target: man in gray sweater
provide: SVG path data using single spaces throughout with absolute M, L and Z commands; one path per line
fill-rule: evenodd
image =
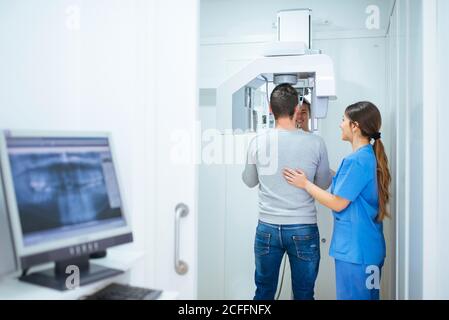
M 313 182 L 325 190 L 330 186 L 332 178 L 325 143 L 319 136 L 296 129 L 296 118 L 299 112 L 297 91 L 287 83 L 276 87 L 271 94 L 270 107 L 276 119 L 276 129 L 270 130 L 256 136 L 250 143 L 248 150 L 247 162 L 242 177 L 245 184 L 251 188 L 259 186 L 259 222 L 257 227 L 254 247 L 256 266 L 255 275 L 256 291 L 254 299 L 259 300 L 274 300 L 278 282 L 279 270 L 284 253 L 288 254 L 291 269 L 293 294 L 295 299 L 314 299 L 314 287 L 319 268 L 320 254 L 319 232 L 317 225 L 317 212 L 313 198 L 305 191 L 289 185 L 282 175 L 283 168 L 301 168 Z

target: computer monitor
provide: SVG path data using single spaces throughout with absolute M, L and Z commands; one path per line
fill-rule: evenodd
M 4 277 L 8 276 L 12 274 L 18 270 L 18 266 L 13 244 L 8 213 L 6 206 L 6 202 L 4 194 L 3 183 L 2 175 L 0 170 L 0 279 Z
M 88 263 L 91 254 L 104 250 L 109 247 L 131 242 L 133 238 L 126 216 L 120 191 L 118 177 L 114 164 L 113 154 L 109 134 L 51 133 L 41 133 L 10 131 L 4 131 L 0 139 L 1 166 L 4 180 L 7 204 L 16 252 L 22 270 L 49 262 L 55 262 L 55 267 L 47 270 L 22 276 L 21 280 L 61 290 L 66 290 L 66 266 L 78 266 L 80 273 L 80 286 L 123 272 Z

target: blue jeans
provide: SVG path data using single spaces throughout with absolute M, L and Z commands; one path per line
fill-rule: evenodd
M 255 277 L 256 291 L 254 300 L 273 300 L 276 293 L 278 282 L 280 265 L 285 252 L 288 254 L 291 270 L 293 295 L 295 300 L 314 300 L 314 288 L 319 269 L 320 255 L 319 233 L 317 225 L 275 225 L 269 224 L 259 221 L 256 231 L 254 250 L 255 256 Z

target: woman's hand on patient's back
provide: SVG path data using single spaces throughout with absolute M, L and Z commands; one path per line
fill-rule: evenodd
M 349 200 L 340 197 L 332 194 L 322 189 L 318 186 L 308 180 L 306 174 L 301 170 L 295 170 L 287 168 L 283 170 L 284 179 L 285 178 L 289 184 L 305 190 L 309 193 L 312 197 L 323 205 L 331 209 L 336 212 L 341 212 L 349 206 L 350 202 Z
M 305 189 L 307 185 L 308 181 L 306 174 L 301 170 L 294 170 L 289 168 L 285 168 L 283 171 L 284 178 L 286 179 L 289 184 L 302 189 Z

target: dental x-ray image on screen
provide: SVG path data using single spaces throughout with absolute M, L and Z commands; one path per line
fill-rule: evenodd
M 121 201 L 117 180 L 107 139 L 96 138 L 74 139 L 67 138 L 53 139 L 22 139 L 11 138 L 7 140 L 10 164 L 23 236 L 24 245 L 29 246 L 44 242 L 125 225 L 125 221 L 122 216 Z

